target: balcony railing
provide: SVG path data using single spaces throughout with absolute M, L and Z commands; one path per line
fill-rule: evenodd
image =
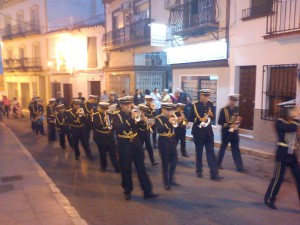
M 15 71 L 25 71 L 23 72 L 30 71 L 42 71 L 41 60 L 41 58 L 22 58 L 18 59 L 7 59 L 3 60 L 4 71 L 12 72 Z
M 253 7 L 242 10 L 242 20 L 247 20 L 262 17 L 266 16 L 272 13 L 273 3 L 271 0 L 269 3 L 257 6 L 253 6 Z
M 114 30 L 103 35 L 102 43 L 106 50 L 114 50 L 129 47 L 140 45 L 142 45 L 150 43 L 150 29 L 151 19 L 145 19 L 130 24 L 122 28 Z
M 178 6 L 170 10 L 170 15 L 169 19 L 168 24 L 171 29 L 172 34 L 183 36 L 195 36 L 202 35 L 208 32 L 218 29 L 219 25 L 219 17 L 218 13 L 217 0 L 191 0 L 191 1 Z
M 267 19 L 267 25 L 266 30 L 267 36 L 264 37 L 270 37 L 270 36 L 282 34 L 290 32 L 299 32 L 300 30 L 300 0 L 284 0 L 286 1 L 278 0 L 274 0 L 273 7 L 274 14 L 268 16 Z
M 26 22 L 15 25 L 6 25 L 2 32 L 3 36 L 2 35 L 3 40 L 14 39 L 14 38 L 23 37 L 34 34 L 40 34 L 40 26 L 39 21 L 37 21 L 33 20 L 35 21 Z

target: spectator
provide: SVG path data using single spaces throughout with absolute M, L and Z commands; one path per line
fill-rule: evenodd
M 165 103 L 171 103 L 171 101 L 172 103 L 171 98 L 169 94 L 169 89 L 164 89 L 163 94 L 162 102 Z
M 7 96 L 3 96 L 3 100 L 2 101 L 4 108 L 3 116 L 5 117 L 5 114 L 7 118 L 9 118 L 9 114 L 11 103 Z
M 100 101 L 108 101 L 109 100 L 109 96 L 107 94 L 106 90 L 104 90 L 103 93 L 100 98 Z
M 124 97 L 128 95 L 125 89 L 121 92 L 121 97 Z
M 0 123 L 2 121 L 3 117 L 3 104 L 1 99 L 0 101 Z
M 187 118 L 189 115 L 189 113 L 191 105 L 190 106 L 191 99 L 188 93 L 187 93 L 181 89 L 179 88 L 177 88 L 177 90 L 180 94 L 179 96 L 178 103 L 181 103 L 186 105 L 184 109 L 184 113 Z
M 149 89 L 145 89 L 144 94 L 145 95 L 150 95 L 150 90 Z
M 141 90 L 140 89 L 136 89 L 136 95 L 135 93 L 133 101 L 135 105 L 138 105 L 143 103 L 144 101 L 144 97 L 141 93 Z
M 159 115 L 161 112 L 161 95 L 159 93 L 159 89 L 157 88 L 156 87 L 150 95 L 153 99 L 153 103 L 155 104 L 156 108 L 155 112 L 155 116 Z

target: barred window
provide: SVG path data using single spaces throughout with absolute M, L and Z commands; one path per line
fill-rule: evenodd
M 262 104 L 261 118 L 267 120 L 275 120 L 277 117 L 280 109 L 277 105 L 278 103 L 294 99 L 296 97 L 296 93 L 297 73 L 298 64 L 285 64 L 281 65 L 265 65 L 263 69 L 263 90 L 262 97 L 263 95 Z

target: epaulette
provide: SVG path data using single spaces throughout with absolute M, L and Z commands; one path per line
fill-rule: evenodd
M 196 101 L 192 104 L 195 104 L 199 102 L 200 101 Z
M 162 114 L 160 114 L 156 116 L 155 119 L 160 117 Z
M 71 109 L 65 110 L 68 112 L 72 111 L 72 107 Z

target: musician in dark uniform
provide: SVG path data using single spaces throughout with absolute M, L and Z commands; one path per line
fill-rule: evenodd
M 118 148 L 119 164 L 121 168 L 122 182 L 122 186 L 124 189 L 124 195 L 126 200 L 131 200 L 131 193 L 133 189 L 132 174 L 132 163 L 134 163 L 142 190 L 143 190 L 145 199 L 157 197 L 159 195 L 153 194 L 151 181 L 146 172 L 144 161 L 144 152 L 142 147 L 140 138 L 138 134 L 139 127 L 143 126 L 142 121 L 138 122 L 134 119 L 138 116 L 138 112 L 131 112 L 131 105 L 133 101 L 132 97 L 125 96 L 119 99 L 121 110 L 120 112 L 116 114 L 113 126 L 116 131 L 117 135 Z
M 71 133 L 71 132 L 68 121 L 68 113 L 64 104 L 58 104 L 57 107 L 58 113 L 56 114 L 56 118 L 55 123 L 56 121 L 56 127 L 59 135 L 60 143 L 61 148 L 64 150 L 66 149 L 66 145 L 65 136 L 67 136 L 67 139 L 70 147 L 73 148 L 74 148 L 73 139 Z
M 157 130 L 159 136 L 158 141 L 158 148 L 160 155 L 162 163 L 162 169 L 163 183 L 166 190 L 171 190 L 171 185 L 175 185 L 174 179 L 174 175 L 176 167 L 177 161 L 177 157 L 176 142 L 173 125 L 176 127 L 180 121 L 180 119 L 175 117 L 174 114 L 176 107 L 173 103 L 162 103 L 162 113 L 155 118 L 155 122 Z
M 82 108 L 80 108 L 81 103 L 81 99 L 73 99 L 72 103 L 72 107 L 71 109 L 66 112 L 68 112 L 67 117 L 67 122 L 70 126 L 73 139 L 75 154 L 75 159 L 80 161 L 80 157 L 79 142 L 80 141 L 89 160 L 93 160 L 95 159 L 89 147 L 87 136 L 86 132 L 85 123 L 87 116 Z
M 40 98 L 36 98 L 32 109 L 32 118 L 34 129 L 37 136 L 40 132 L 41 135 L 48 135 L 45 132 L 43 123 L 44 119 L 43 112 L 44 114 L 44 109 L 42 105 L 42 100 Z
M 98 97 L 95 95 L 90 95 L 89 98 L 89 100 L 83 103 L 82 101 L 83 106 L 82 106 L 87 117 L 86 116 L 85 125 L 87 137 L 88 142 L 90 139 L 90 134 L 92 129 L 92 116 L 97 110 L 97 104 L 96 102 Z
M 295 107 L 296 100 L 285 102 L 278 104 L 281 108 L 280 114 L 275 124 L 276 129 L 278 138 L 276 155 L 275 166 L 275 174 L 269 185 L 269 186 L 265 195 L 264 202 L 269 208 L 273 209 L 277 209 L 275 204 L 277 195 L 284 179 L 284 175 L 287 167 L 290 167 L 293 176 L 296 184 L 299 200 L 300 202 L 300 170 L 298 161 L 297 156 L 295 152 L 298 144 L 297 135 L 299 127 L 299 121 L 295 120 L 295 118 L 299 118 L 299 108 Z
M 110 92 L 109 95 L 109 100 L 108 101 L 110 105 L 118 104 L 116 105 L 120 104 L 119 103 L 116 97 L 116 93 L 114 92 Z
M 65 104 L 65 100 L 62 96 L 62 92 L 57 92 L 56 105 L 61 104 Z
M 107 166 L 107 152 L 109 153 L 112 164 L 114 166 L 115 172 L 119 173 L 120 172 L 120 168 L 117 159 L 116 147 L 115 143 L 115 139 L 113 135 L 112 129 L 112 125 L 110 121 L 109 115 L 107 111 L 109 107 L 109 103 L 105 102 L 100 102 L 98 112 L 94 113 L 92 119 L 94 131 L 94 135 L 93 139 L 96 143 L 97 144 L 100 155 L 100 161 L 101 171 L 105 173 Z
M 181 103 L 177 103 L 177 109 L 175 113 L 175 114 L 178 118 L 182 118 L 182 122 L 179 123 L 177 128 L 174 129 L 176 142 L 176 146 L 177 148 L 178 144 L 180 140 L 181 153 L 183 157 L 189 157 L 188 153 L 187 155 L 186 144 L 186 128 L 188 121 L 185 116 L 185 112 L 184 111 L 186 104 Z
M 210 89 L 200 89 L 200 101 L 195 102 L 192 107 L 190 113 L 188 120 L 191 122 L 194 122 L 192 129 L 192 134 L 196 149 L 196 172 L 198 177 L 202 178 L 202 167 L 203 169 L 202 161 L 203 147 L 205 146 L 208 165 L 210 169 L 210 174 L 211 180 L 218 181 L 222 179 L 218 173 L 218 169 L 216 156 L 214 150 L 214 134 L 211 125 L 209 121 L 214 119 L 214 115 L 212 111 L 213 109 L 213 103 L 209 99 L 210 93 Z
M 153 102 L 153 97 L 149 95 L 146 95 L 145 97 L 146 103 L 145 103 L 149 108 L 150 109 L 146 115 L 147 118 L 151 118 L 154 119 L 155 117 L 156 107 L 154 103 Z M 152 136 L 153 144 L 153 148 L 157 148 L 156 141 L 157 137 L 156 139 L 157 133 L 156 126 L 155 123 L 152 127 Z
M 78 97 L 76 97 L 82 101 L 83 104 L 85 102 L 85 98 L 82 96 L 82 92 L 78 92 Z
M 28 106 L 28 109 L 30 114 L 29 117 L 31 118 L 29 118 L 31 122 L 31 128 L 34 133 L 35 131 L 35 125 L 33 120 L 34 116 L 33 111 L 34 105 L 37 98 L 35 97 L 34 96 Z
M 158 165 L 158 164 L 155 160 L 153 152 L 153 149 L 151 145 L 150 136 L 150 130 L 153 128 L 151 128 L 154 123 L 154 122 L 151 124 L 147 124 L 148 119 L 145 115 L 149 114 L 149 107 L 144 104 L 139 104 L 138 107 L 141 113 L 141 116 L 143 119 L 142 123 L 144 124 L 144 127 L 139 127 L 139 135 L 141 139 L 142 145 L 143 146 L 144 146 L 144 142 L 148 153 L 151 163 L 153 166 Z
M 222 167 L 222 163 L 225 152 L 229 142 L 231 143 L 232 154 L 235 165 L 238 172 L 245 172 L 241 155 L 239 147 L 239 138 L 238 127 L 241 122 L 242 118 L 239 116 L 237 104 L 239 98 L 239 94 L 233 94 L 229 96 L 229 104 L 225 107 L 221 109 L 218 121 L 218 123 L 221 127 L 222 142 L 219 150 L 217 156 L 217 160 L 219 169 L 223 169 Z
M 56 100 L 55 98 L 51 98 L 49 101 L 49 104 L 47 105 L 46 112 L 47 119 L 48 137 L 48 143 L 50 143 L 56 140 L 56 133 L 55 124 L 56 112 L 56 108 L 55 106 Z

